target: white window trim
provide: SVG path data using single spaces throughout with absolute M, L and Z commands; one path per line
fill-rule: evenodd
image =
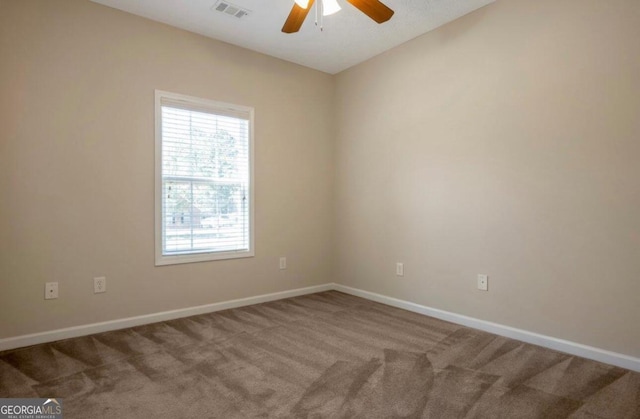
M 254 211 L 255 211 L 254 184 L 254 108 L 221 102 L 159 90 L 155 90 L 155 266 L 159 266 L 188 263 L 230 259 L 251 257 L 255 256 L 254 244 L 255 240 Z M 250 114 L 249 122 L 250 126 L 249 135 L 249 249 L 241 251 L 205 252 L 171 255 L 163 255 L 162 248 L 162 196 L 163 192 L 162 183 L 162 102 L 163 97 L 172 101 L 182 101 L 188 104 L 194 104 L 214 112 L 224 110 L 232 112 L 241 112 Z

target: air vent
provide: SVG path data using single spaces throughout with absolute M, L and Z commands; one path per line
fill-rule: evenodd
M 251 13 L 249 10 L 233 4 L 227 1 L 223 0 L 218 0 L 212 8 L 212 10 L 231 16 L 238 18 L 243 18 L 247 16 Z

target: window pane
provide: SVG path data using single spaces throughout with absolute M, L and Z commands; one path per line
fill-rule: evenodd
M 168 106 L 161 107 L 162 147 L 161 163 L 162 179 L 162 255 L 178 255 L 209 252 L 250 251 L 250 222 L 249 181 L 250 177 L 249 134 L 249 118 L 240 118 Z
M 247 120 L 166 107 L 162 108 L 163 153 L 163 175 L 236 179 L 246 180 L 248 176 L 248 124 Z
M 164 254 L 205 251 L 248 250 L 248 203 L 246 197 L 246 185 L 234 183 L 219 184 L 183 181 L 166 181 L 164 185 L 164 201 L 165 215 L 163 220 L 164 224 L 165 237 Z

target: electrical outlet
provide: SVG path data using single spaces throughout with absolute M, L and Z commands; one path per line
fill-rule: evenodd
M 286 257 L 280 257 L 279 262 L 279 269 L 282 270 L 286 269 L 287 267 L 287 262 Z
M 94 293 L 102 293 L 106 292 L 106 277 L 95 277 L 94 279 L 93 277 L 94 283 Z
M 58 282 L 49 282 L 45 283 L 45 299 L 57 299 L 58 297 Z
M 404 276 L 404 264 L 399 262 L 397 263 L 396 264 L 396 275 L 401 277 Z
M 477 288 L 480 290 L 484 291 L 488 291 L 488 275 L 484 274 L 478 274 L 477 277 Z

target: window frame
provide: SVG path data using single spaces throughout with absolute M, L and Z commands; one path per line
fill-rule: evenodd
M 159 266 L 221 260 L 254 257 L 255 253 L 254 245 L 255 241 L 254 210 L 255 210 L 254 187 L 254 108 L 185 95 L 155 89 L 155 205 L 155 266 Z M 248 148 L 249 168 L 248 191 L 249 203 L 248 214 L 249 220 L 248 243 L 248 250 L 244 250 L 182 253 L 173 255 L 163 255 L 163 228 L 162 205 L 163 189 L 162 166 L 162 106 L 163 98 L 172 102 L 179 102 L 192 109 L 214 113 L 218 112 L 223 115 L 230 112 L 248 114 L 249 128 Z

